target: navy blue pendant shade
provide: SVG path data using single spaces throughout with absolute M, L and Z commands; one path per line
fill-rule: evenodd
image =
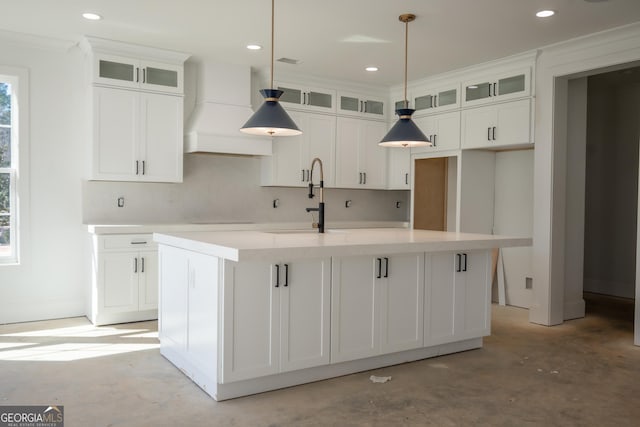
M 259 91 L 264 98 L 264 102 L 260 108 L 253 114 L 240 130 L 242 132 L 256 135 L 279 136 L 287 136 L 300 135 L 302 132 L 280 104 L 279 99 L 283 91 L 275 89 L 263 89 Z
M 428 137 L 421 131 L 411 118 L 411 116 L 415 110 L 407 108 L 395 110 L 397 115 L 398 113 L 399 119 L 395 124 L 388 132 L 378 145 L 388 147 L 406 147 L 429 146 L 432 144 Z

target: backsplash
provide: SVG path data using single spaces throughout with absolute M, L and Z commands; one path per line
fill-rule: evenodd
M 307 197 L 308 190 L 303 188 L 260 187 L 260 158 L 195 154 L 186 154 L 184 161 L 184 182 L 180 184 L 89 181 L 83 181 L 83 222 L 89 224 L 199 223 L 284 222 L 311 222 L 311 216 L 304 208 L 318 205 L 317 197 L 312 200 Z M 410 191 L 356 190 L 325 188 L 326 217 L 328 222 L 337 221 L 409 221 Z M 119 197 L 124 198 L 124 207 L 118 207 Z M 278 208 L 273 208 L 274 199 L 279 199 Z M 350 208 L 345 207 L 346 200 L 351 200 Z M 396 202 L 400 202 L 400 208 L 396 208 Z

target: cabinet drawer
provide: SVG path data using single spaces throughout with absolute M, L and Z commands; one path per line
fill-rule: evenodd
M 99 236 L 99 250 L 120 250 L 124 249 L 129 250 L 157 250 L 157 245 L 153 240 L 152 234 L 133 234 L 129 235 L 121 235 Z

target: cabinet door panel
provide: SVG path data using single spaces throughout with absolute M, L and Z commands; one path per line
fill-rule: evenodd
M 424 308 L 423 304 L 424 298 L 424 253 L 395 255 L 382 260 L 385 264 L 383 278 L 387 281 L 381 288 L 385 293 L 383 300 L 387 303 L 382 305 L 381 317 L 382 335 L 382 353 L 388 353 L 402 351 L 422 347 L 424 340 Z
M 104 313 L 112 313 L 138 310 L 138 274 L 140 266 L 136 252 L 126 253 L 107 253 L 102 256 L 100 270 L 102 273 L 102 279 L 104 296 L 102 300 Z
M 223 373 L 222 383 L 225 383 L 272 374 L 278 372 L 279 330 L 279 300 L 271 264 L 255 262 L 237 263 L 225 260 L 223 331 L 224 336 Z
M 359 156 L 359 146 L 358 142 L 360 139 L 361 127 L 358 119 L 338 117 L 337 122 L 336 153 L 336 187 L 356 188 L 360 186 L 360 173 L 358 160 Z
M 425 345 L 434 345 L 454 341 L 455 324 L 454 320 L 455 312 L 456 296 L 454 280 L 454 254 L 446 252 L 444 253 L 433 253 L 426 256 L 429 260 L 426 268 L 425 305 L 428 309 L 425 320 Z
M 324 177 L 324 185 L 328 187 L 334 186 L 335 180 L 334 164 L 335 154 L 335 146 L 336 118 L 332 116 L 308 113 L 304 122 L 304 131 L 307 137 L 306 151 L 302 168 L 311 169 L 311 164 L 314 158 L 319 158 L 323 161 Z M 320 171 L 317 167 L 314 173 L 314 183 L 317 184 L 320 178 Z
M 489 335 L 490 331 L 490 285 L 489 270 L 490 252 L 486 251 L 470 251 L 465 253 L 466 257 L 466 271 L 464 275 L 464 282 L 460 289 L 464 291 L 464 324 L 459 326 L 464 329 L 460 332 L 461 338 L 467 337 L 472 338 Z
M 139 132 L 138 119 L 139 100 L 137 92 L 107 88 L 95 87 L 93 91 L 94 99 L 94 116 L 93 167 L 92 171 L 94 179 L 136 179 L 136 162 L 139 156 L 137 141 Z
M 493 145 L 490 128 L 497 126 L 497 112 L 495 106 L 481 107 L 462 111 L 462 139 L 461 144 L 462 148 L 480 148 Z
M 141 168 L 141 179 L 147 181 L 182 182 L 183 136 L 182 118 L 183 114 L 183 101 L 181 97 L 156 94 L 141 94 L 141 121 L 143 128 L 141 134 L 141 161 L 145 161 Z
M 502 104 L 498 107 L 497 114 L 497 124 L 494 144 L 502 146 L 507 145 L 525 144 L 530 142 L 530 102 L 529 99 Z
M 386 164 L 387 166 L 387 149 L 378 145 L 384 136 L 387 130 L 387 124 L 383 122 L 364 121 L 362 124 L 363 128 L 362 138 L 360 141 L 360 149 L 359 149 L 362 166 L 359 168 L 366 174 L 365 179 L 365 187 L 370 188 L 383 189 L 386 187 L 387 173 Z
M 377 310 L 376 305 L 378 304 L 375 294 L 375 258 L 367 256 L 360 257 L 334 258 L 332 265 L 332 276 L 331 361 L 333 363 L 373 356 L 379 353 L 379 331 L 376 322 Z
M 138 290 L 139 310 L 154 310 L 158 308 L 158 256 L 157 252 L 140 252 L 139 255 L 140 268 Z
M 329 258 L 321 260 L 297 261 L 290 264 L 280 264 L 288 276 L 280 288 L 281 302 L 281 340 L 280 371 L 287 371 L 328 364 L 330 360 L 330 284 L 331 262 Z

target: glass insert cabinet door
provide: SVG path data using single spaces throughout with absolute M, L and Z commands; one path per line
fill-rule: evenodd
M 345 111 L 357 113 L 361 113 L 384 116 L 384 102 L 375 100 L 366 100 L 358 97 L 345 95 L 340 95 L 340 104 L 339 108 L 341 111 Z
M 309 109 L 322 111 L 333 110 L 335 109 L 334 98 L 335 100 L 335 92 L 316 90 L 311 89 L 307 90 L 304 88 L 284 83 L 285 84 L 276 84 L 276 89 L 284 91 L 280 98 L 281 102 L 297 105 Z
M 98 76 L 101 78 L 120 80 L 130 82 L 136 82 L 136 66 L 132 63 L 127 63 L 104 60 L 102 59 L 98 61 Z
M 512 95 L 512 96 L 525 95 L 527 91 L 527 73 L 512 74 L 492 80 L 488 80 L 471 83 L 465 86 L 465 102 L 476 101 L 496 97 Z
M 143 71 L 144 75 L 143 83 L 168 87 L 174 88 L 178 88 L 178 72 L 175 70 L 165 69 L 152 67 L 148 66 L 150 67 L 145 67 Z
M 133 59 L 129 60 L 110 57 L 102 57 L 97 60 L 97 81 L 107 84 L 138 88 L 147 86 L 147 87 L 170 92 L 178 92 L 182 90 L 181 85 L 181 67 L 163 64 L 147 63 Z

